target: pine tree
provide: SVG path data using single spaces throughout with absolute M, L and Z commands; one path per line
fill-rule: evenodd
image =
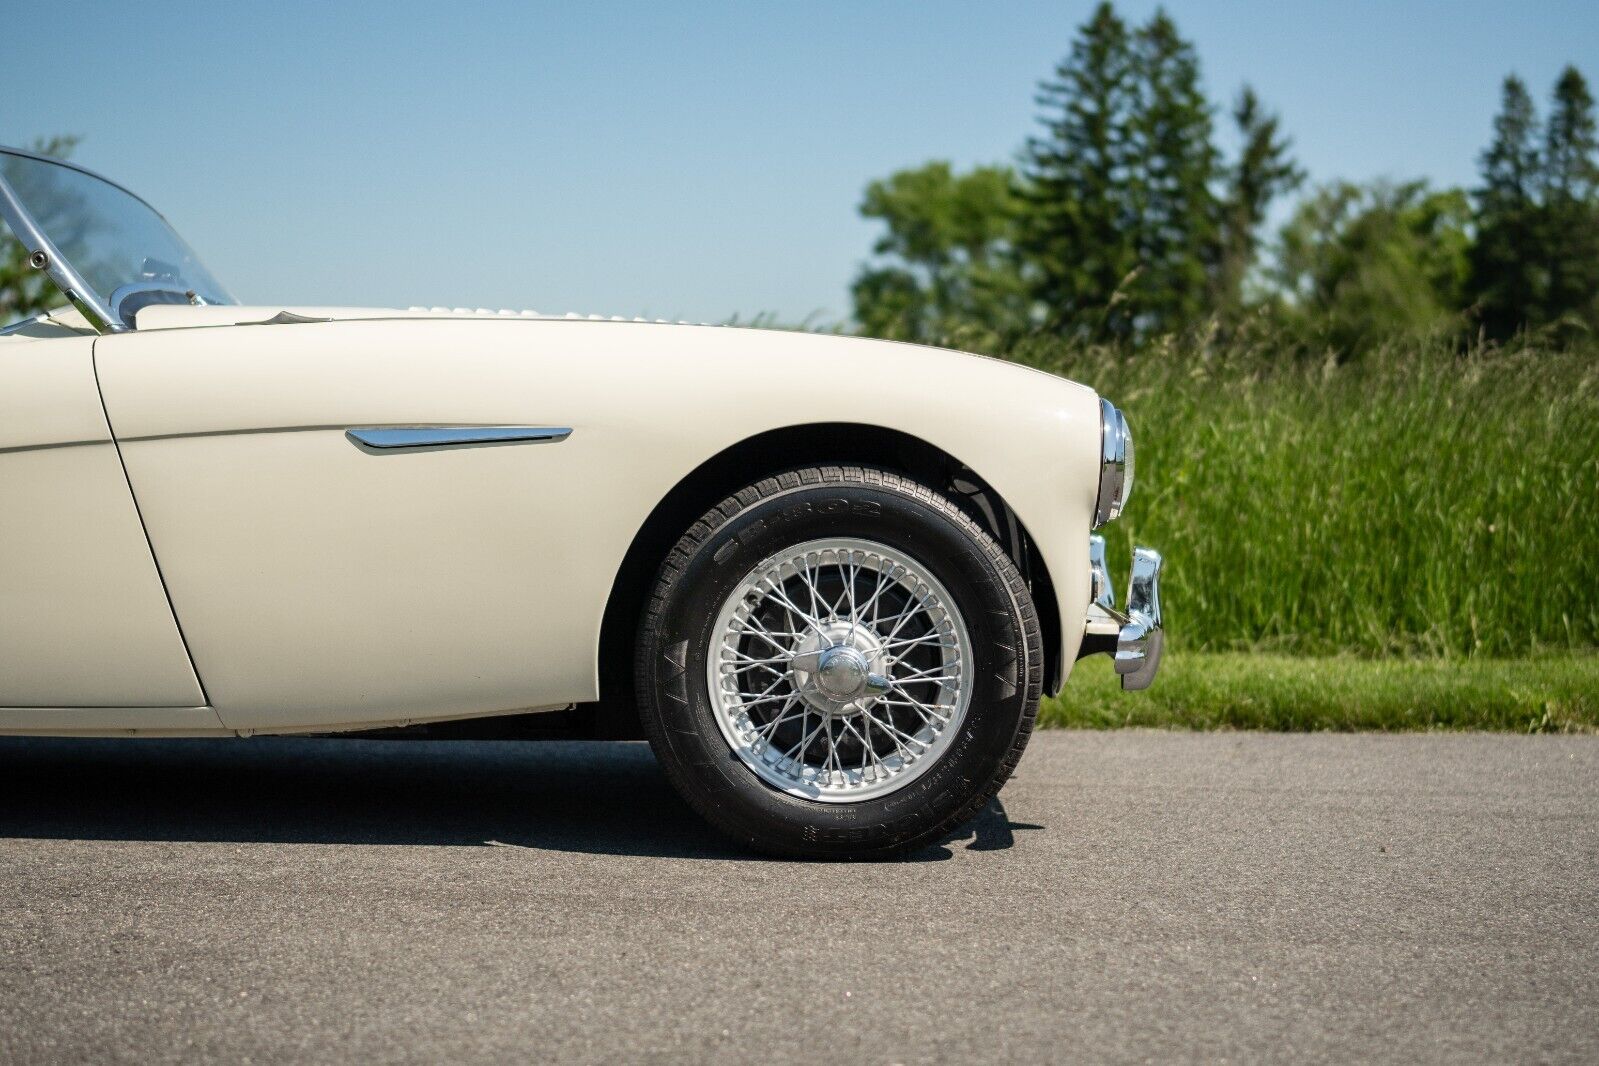
M 1133 316 L 1120 293 L 1138 263 L 1134 229 L 1137 205 L 1130 184 L 1134 160 L 1131 128 L 1136 95 L 1130 34 L 1110 3 L 1104 1 L 1080 29 L 1067 59 L 1057 66 L 1052 79 L 1041 84 L 1037 99 L 1045 134 L 1030 140 L 1026 152 L 1027 230 L 1021 242 L 1033 281 L 1033 295 L 1044 308 L 1046 328 L 1055 332 L 1126 338 L 1132 334 Z
M 1219 172 L 1219 156 L 1212 142 L 1211 106 L 1201 87 L 1199 61 L 1192 43 L 1183 39 L 1166 11 L 1158 9 L 1149 22 L 1137 31 L 1134 48 L 1138 90 L 1133 124 L 1135 159 L 1131 189 L 1137 198 L 1136 235 L 1140 272 L 1130 298 L 1139 324 L 1145 332 L 1170 332 L 1189 325 L 1204 315 L 1219 248 L 1219 209 L 1211 187 Z
M 1470 294 L 1486 334 L 1499 339 L 1507 338 L 1539 316 L 1545 289 L 1539 242 L 1541 162 L 1536 144 L 1537 122 L 1533 103 L 1524 83 L 1512 73 L 1503 83 L 1501 109 L 1493 124 L 1493 141 L 1480 158 L 1483 185 L 1474 191 L 1478 235 L 1471 254 Z
M 1264 109 L 1251 86 L 1244 86 L 1231 113 L 1241 142 L 1239 157 L 1228 169 L 1226 190 L 1222 205 L 1220 257 L 1216 272 L 1212 304 L 1226 318 L 1235 318 L 1244 306 L 1244 280 L 1255 261 L 1259 246 L 1259 232 L 1273 198 L 1300 187 L 1306 176 L 1290 155 L 1291 140 L 1280 133 L 1280 118 Z
M 1579 70 L 1568 65 L 1557 82 L 1545 137 L 1543 168 L 1544 207 L 1543 254 L 1547 288 L 1543 297 L 1542 318 L 1547 322 L 1599 331 L 1599 137 L 1596 133 L 1593 96 Z

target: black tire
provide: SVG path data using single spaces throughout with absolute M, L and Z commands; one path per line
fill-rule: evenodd
M 996 795 L 1019 761 L 1035 722 L 1043 669 L 1043 650 L 1037 615 L 1023 578 L 1003 551 L 967 514 L 931 489 L 893 473 L 850 467 L 800 469 L 762 480 L 723 501 L 692 526 L 665 558 L 641 622 L 636 647 L 635 677 L 645 733 L 670 780 L 685 799 L 711 823 L 749 847 L 787 857 L 857 859 L 885 857 L 931 844 L 977 814 Z M 789 794 L 763 781 L 732 749 L 717 725 L 706 677 L 718 612 L 739 582 L 764 559 L 788 547 L 827 537 L 866 538 L 903 551 L 929 569 L 953 598 L 971 636 L 973 692 L 958 734 L 918 778 L 897 791 L 851 803 L 824 803 Z

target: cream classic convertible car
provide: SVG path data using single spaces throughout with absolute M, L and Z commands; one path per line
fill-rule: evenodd
M 383 735 L 647 737 L 675 788 L 712 823 L 753 847 L 791 856 L 868 858 L 935 841 L 978 811 L 1009 777 L 1031 732 L 1041 692 L 1055 692 L 1082 654 L 1111 653 L 1126 689 L 1149 685 L 1162 652 L 1158 553 L 1136 548 L 1125 608 L 1117 608 L 1096 528 L 1118 516 L 1133 485 L 1132 441 L 1123 415 L 1089 388 L 1003 362 L 943 350 L 838 336 L 506 312 L 238 305 L 155 210 L 122 187 L 73 165 L 0 148 L 0 211 L 34 266 L 63 293 L 63 309 L 9 326 L 0 338 L 0 733 L 176 737 L 378 731 Z

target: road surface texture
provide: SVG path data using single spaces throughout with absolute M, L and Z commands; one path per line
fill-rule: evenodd
M 1108 1060 L 1599 1061 L 1599 737 L 1266 735 L 1127 732 L 1039 734 L 1004 795 L 968 830 L 904 863 L 848 866 L 759 860 L 728 846 L 676 800 L 643 745 L 288 740 L 172 741 L 0 740 L 0 1062 L 226 1059 L 237 1062 L 514 1060 L 851 1063 Z

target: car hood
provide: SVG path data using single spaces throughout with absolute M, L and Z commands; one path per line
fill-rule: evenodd
M 416 307 L 398 308 L 262 305 L 214 305 L 200 306 L 155 304 L 139 310 L 136 324 L 140 331 L 167 329 L 212 327 L 266 322 L 285 314 L 312 320 L 363 320 L 413 318 L 473 318 L 550 319 L 642 322 L 687 325 L 710 325 L 706 323 L 671 322 L 663 319 L 630 318 L 572 313 L 548 314 L 532 310 L 501 310 L 481 308 Z
M 547 314 L 531 310 L 505 310 L 437 307 L 377 308 L 322 306 L 252 305 L 156 305 L 139 310 L 136 321 L 138 332 L 241 325 L 341 321 L 370 321 L 416 319 L 570 321 L 578 322 L 651 324 L 666 327 L 690 327 L 724 329 L 751 328 L 720 324 L 573 313 Z M 1080 389 L 1087 387 L 1034 368 L 990 356 L 917 344 L 925 351 L 962 359 L 972 359 L 992 363 L 1001 373 L 1043 377 L 1055 386 Z M 815 343 L 898 347 L 902 343 L 854 336 L 817 333 L 787 333 L 790 338 L 802 336 Z M 856 356 L 865 349 L 855 348 Z

